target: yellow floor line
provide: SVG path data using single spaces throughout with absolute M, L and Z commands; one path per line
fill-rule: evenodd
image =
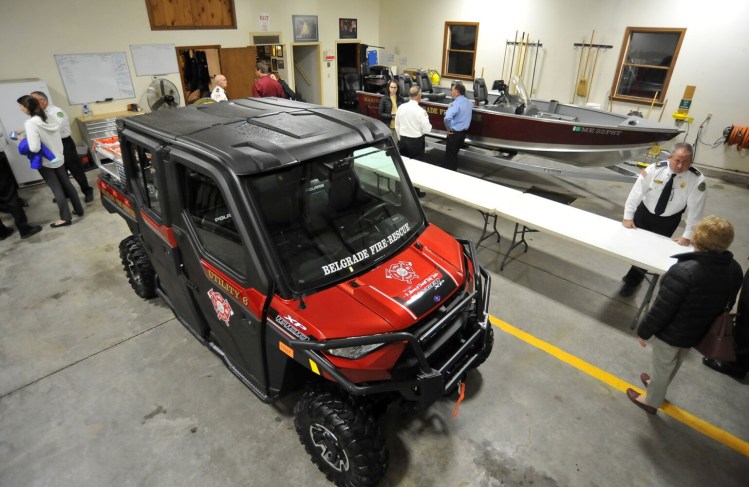
M 489 316 L 491 323 L 503 331 L 549 354 L 562 361 L 624 393 L 627 388 L 632 388 L 642 394 L 643 390 L 557 347 L 535 337 L 493 316 Z M 665 402 L 660 410 L 678 421 L 735 450 L 749 458 L 749 443 L 695 416 L 672 404 Z

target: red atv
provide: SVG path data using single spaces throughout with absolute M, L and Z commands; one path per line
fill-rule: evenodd
M 163 111 L 118 120 L 120 155 L 105 165 L 98 183 L 105 208 L 123 216 L 133 234 L 120 243 L 120 254 L 131 285 L 141 298 L 162 297 L 182 324 L 198 339 L 223 359 L 230 370 L 264 402 L 271 402 L 290 391 L 307 388 L 295 406 L 295 426 L 314 463 L 338 486 L 374 485 L 385 475 L 388 457 L 385 441 L 374 415 L 375 407 L 400 399 L 422 410 L 459 386 L 467 371 L 484 362 L 492 350 L 493 332 L 487 318 L 490 277 L 477 263 L 473 243 L 453 238 L 427 221 L 386 125 L 359 114 L 289 101 L 263 98 L 239 100 Z

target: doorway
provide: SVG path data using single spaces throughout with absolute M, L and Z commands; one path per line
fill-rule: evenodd
M 361 54 L 360 43 L 356 42 L 341 42 L 337 44 L 336 60 L 337 58 L 338 108 L 345 109 L 356 109 L 356 91 L 361 89 L 361 79 L 360 58 Z
M 296 93 L 301 96 L 304 101 L 315 104 L 322 105 L 322 98 L 320 48 L 319 44 L 306 44 L 302 45 L 292 45 L 292 53 L 295 88 Z
M 230 99 L 241 98 L 251 96 L 255 75 L 256 47 L 223 48 L 219 45 L 204 45 L 200 46 L 176 46 L 182 88 L 186 105 L 190 105 L 198 99 L 210 96 L 211 82 L 215 74 L 223 74 L 228 80 L 227 93 Z

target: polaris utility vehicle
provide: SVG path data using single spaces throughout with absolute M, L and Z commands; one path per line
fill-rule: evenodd
M 398 398 L 422 411 L 444 395 L 459 389 L 466 373 L 486 360 L 493 346 L 493 332 L 487 318 L 490 277 L 477 263 L 473 243 L 456 239 L 427 221 L 386 125 L 359 114 L 286 100 L 261 98 L 194 106 L 119 119 L 118 171 L 102 171 L 98 184 L 105 208 L 124 217 L 132 234 L 120 243 L 120 255 L 131 286 L 141 298 L 162 297 L 182 324 L 223 360 L 231 371 L 264 402 L 271 402 L 292 390 L 307 389 L 296 402 L 294 423 L 305 449 L 329 480 L 345 486 L 373 485 L 383 477 L 387 466 L 387 447 L 374 413 Z

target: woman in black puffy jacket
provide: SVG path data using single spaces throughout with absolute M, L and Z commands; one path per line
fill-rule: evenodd
M 400 95 L 398 82 L 390 81 L 388 85 L 388 93 L 385 94 L 380 101 L 378 111 L 380 120 L 387 124 L 391 129 L 396 141 L 398 140 L 394 129 L 395 127 L 395 113 L 397 109 L 403 102 Z
M 628 398 L 649 413 L 654 414 L 662 404 L 668 387 L 690 349 L 698 344 L 707 332 L 715 318 L 725 310 L 726 306 L 733 308 L 742 280 L 742 270 L 728 249 L 734 238 L 734 229 L 727 220 L 712 215 L 704 218 L 696 225 L 692 242 L 696 251 L 676 255 L 677 262 L 663 276 L 660 288 L 654 304 L 638 328 L 637 333 L 640 345 L 645 347 L 648 340 L 655 337 L 651 342 L 653 350 L 651 376 L 643 372 L 640 377 L 648 392 L 645 398 L 632 389 L 627 389 Z

